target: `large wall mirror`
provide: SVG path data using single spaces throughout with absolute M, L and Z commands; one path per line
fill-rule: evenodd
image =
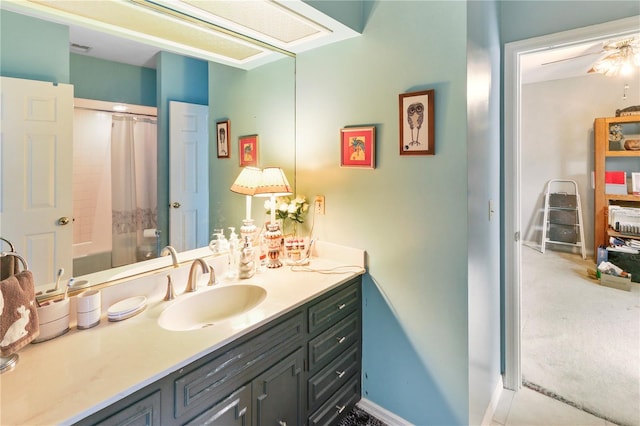
M 244 213 L 245 201 L 243 196 L 232 193 L 229 188 L 240 171 L 238 137 L 248 135 L 259 135 L 259 150 L 258 167 L 278 166 L 283 168 L 291 183 L 295 186 L 295 57 L 281 49 L 258 43 L 259 48 L 277 56 L 267 59 L 263 56 L 258 65 L 238 66 L 198 55 L 186 55 L 159 49 L 151 65 L 126 65 L 132 67 L 138 67 L 139 75 L 155 79 L 151 85 L 156 89 L 157 131 L 157 215 L 155 228 L 160 231 L 160 239 L 148 238 L 145 243 L 151 256 L 139 256 L 136 263 L 113 268 L 110 253 L 76 250 L 75 267 L 66 267 L 63 282 L 72 276 L 85 287 L 123 278 L 135 274 L 170 266 L 171 258 L 157 258 L 157 242 L 162 246 L 169 244 L 169 179 L 169 120 L 168 101 L 174 100 L 192 103 L 207 103 L 209 151 L 207 158 L 208 178 L 208 226 L 199 246 L 206 246 L 213 228 L 240 227 Z M 118 101 L 107 95 L 118 81 L 109 81 L 109 69 L 100 74 L 101 83 L 92 82 L 89 69 L 77 64 L 103 64 L 117 69 L 119 63 L 113 60 L 100 58 L 85 59 L 78 53 L 69 53 L 69 44 L 81 44 L 69 39 L 48 40 L 37 38 L 49 52 L 38 59 L 39 66 L 64 67 L 64 62 L 70 62 L 70 84 L 74 85 L 74 74 L 78 88 L 85 87 L 82 97 L 102 101 Z M 50 21 L 43 16 L 29 16 L 18 10 L 2 11 L 3 43 L 9 37 L 16 40 L 20 35 L 6 33 L 27 23 L 36 31 L 41 28 L 48 32 Z M 54 283 L 60 266 L 57 253 L 44 259 L 28 258 L 29 266 L 36 278 L 36 290 L 45 293 Z M 216 150 L 216 123 L 220 121 L 230 121 L 229 157 L 218 158 Z M 48 80 L 27 68 L 21 73 L 3 66 L 3 76 L 40 80 Z M 197 79 L 204 73 L 205 83 L 192 88 L 193 76 L 183 70 L 192 66 L 196 68 Z M 261 205 L 254 203 L 253 215 L 258 226 L 263 222 L 264 212 Z M 118 39 L 102 34 L 104 41 L 112 40 L 111 49 L 122 54 L 123 46 Z M 191 256 L 187 253 L 179 253 L 179 259 L 184 262 L 202 254 L 201 250 Z M 28 257 L 27 250 L 20 241 L 13 241 L 17 251 Z M 3 63 L 13 64 L 11 53 L 3 52 Z M 66 57 L 53 56 L 53 52 L 66 51 Z M 92 128 L 84 128 L 85 134 L 91 136 Z M 95 137 L 107 140 L 112 138 L 103 134 Z M 110 212 L 99 212 L 101 216 L 112 217 Z M 8 229 L 3 220 L 0 232 Z M 144 88 L 149 83 L 141 83 L 138 87 Z M 103 58 L 109 58 L 107 47 Z M 74 230 L 75 237 L 82 233 L 78 230 Z M 97 224 L 94 228 L 99 229 L 104 225 Z M 141 121 L 152 122 L 141 116 Z M 65 190 L 73 192 L 72 185 Z M 51 43 L 58 45 L 51 50 Z M 100 126 L 94 125 L 96 133 Z M 96 267 L 93 262 L 104 267 Z

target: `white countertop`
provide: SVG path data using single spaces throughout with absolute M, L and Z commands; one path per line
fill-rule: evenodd
M 231 282 L 223 282 L 217 285 L 252 284 L 263 287 L 267 292 L 265 300 L 251 310 L 206 328 L 190 331 L 168 331 L 158 325 L 157 320 L 162 311 L 181 298 L 184 287 L 185 267 L 173 270 L 181 279 L 173 278 L 177 300 L 168 303 L 162 300 L 166 287 L 166 272 L 137 280 L 146 282 L 139 285 L 134 281 L 103 289 L 103 315 L 99 326 L 86 330 L 79 330 L 72 325 L 71 330 L 64 335 L 46 342 L 30 345 L 18 352 L 20 359 L 14 370 L 0 375 L 0 425 L 37 425 L 70 424 L 78 421 L 154 382 L 329 290 L 364 272 L 364 251 L 325 244 L 317 244 L 316 252 L 321 257 L 313 258 L 309 267 L 317 271 L 295 271 L 288 266 L 259 273 L 250 279 Z M 141 294 L 148 297 L 147 309 L 135 317 L 119 322 L 109 322 L 104 313 L 114 301 Z M 215 287 L 202 287 L 197 291 L 202 292 Z

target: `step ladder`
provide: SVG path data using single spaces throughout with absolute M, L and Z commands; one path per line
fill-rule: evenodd
M 553 179 L 548 182 L 546 189 L 541 249 L 543 254 L 547 243 L 580 247 L 582 258 L 586 259 L 582 212 L 580 198 L 577 184 L 574 180 Z

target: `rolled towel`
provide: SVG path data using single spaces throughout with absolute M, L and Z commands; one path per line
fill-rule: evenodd
M 12 276 L 0 282 L 0 353 L 4 356 L 14 353 L 39 336 L 39 325 L 35 298 L 34 281 L 32 273 L 26 270 Z
M 10 256 L 4 256 L 0 257 L 0 280 L 3 280 L 15 274 L 19 271 L 19 261 L 17 257 L 9 255 Z

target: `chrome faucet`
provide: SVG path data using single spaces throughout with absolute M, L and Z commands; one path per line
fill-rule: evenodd
M 193 261 L 189 272 L 189 276 L 185 292 L 195 292 L 197 289 L 197 265 L 200 265 L 203 273 L 209 273 L 209 267 L 203 259 L 198 258 Z
M 172 246 L 168 245 L 161 250 L 160 256 L 166 256 L 170 254 L 172 259 L 172 263 L 174 267 L 179 267 L 179 263 L 177 259 L 177 255 L 176 251 Z

